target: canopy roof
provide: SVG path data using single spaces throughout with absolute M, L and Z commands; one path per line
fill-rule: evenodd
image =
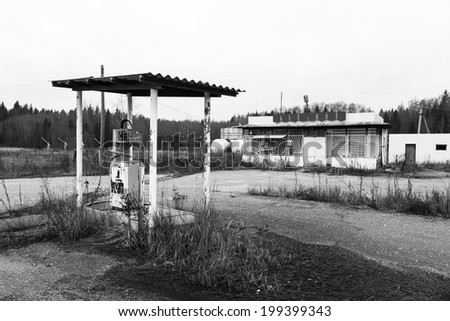
M 151 73 L 142 73 L 138 74 L 103 77 L 90 77 L 60 80 L 55 80 L 51 82 L 54 87 L 70 88 L 75 91 L 97 91 L 124 94 L 130 93 L 134 96 L 150 96 L 150 89 L 158 89 L 158 96 L 163 97 L 204 97 L 204 93 L 208 92 L 213 97 L 220 97 L 221 95 L 236 96 L 244 90 L 220 86 L 206 82 L 183 79 L 176 77 L 174 78 L 168 75 L 164 76 L 159 73 L 155 75 Z

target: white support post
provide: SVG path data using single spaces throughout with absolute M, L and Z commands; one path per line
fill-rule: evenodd
M 349 130 L 347 129 L 346 128 L 345 145 L 345 157 L 349 158 L 350 156 L 350 141 Z
M 210 114 L 211 110 L 210 97 L 210 93 L 205 93 L 204 98 L 204 145 L 205 149 L 204 150 L 204 161 L 203 184 L 204 198 L 205 198 L 204 202 L 205 212 L 210 216 L 210 157 L 211 149 L 210 126 Z
M 150 151 L 149 174 L 149 224 L 151 228 L 153 225 L 153 218 L 157 211 L 157 111 L 158 89 L 151 89 L 150 102 Z
M 99 163 L 101 166 L 103 160 L 101 148 L 102 148 L 105 142 L 104 141 L 105 115 L 105 93 L 101 91 L 101 99 L 100 120 L 100 144 L 98 153 Z M 105 76 L 104 75 L 104 67 L 105 66 L 101 65 L 101 77 Z
M 127 114 L 127 118 L 131 123 L 132 124 L 133 122 L 133 100 L 132 95 L 131 93 L 127 93 L 127 103 L 128 107 Z M 131 128 L 131 125 L 129 124 L 128 123 L 128 128 Z
M 373 157 L 375 157 L 374 156 L 370 154 L 371 148 L 370 143 L 371 141 L 369 136 L 369 132 L 368 128 L 366 128 L 365 141 L 365 156 L 366 158 Z
M 128 129 L 130 129 L 132 128 L 133 120 L 133 98 L 131 93 L 127 93 L 127 108 L 128 106 L 127 113 L 127 120 L 131 123 L 128 123 Z M 134 157 L 133 156 L 133 148 L 131 145 L 129 150 L 130 156 L 130 161 L 132 161 Z
M 82 91 L 77 91 L 76 105 L 77 109 L 76 114 L 77 115 L 76 122 L 76 179 L 77 201 L 77 206 L 80 207 L 82 206 L 83 194 L 83 183 L 82 185 L 83 165 L 82 159 L 83 153 L 83 137 L 82 114 Z

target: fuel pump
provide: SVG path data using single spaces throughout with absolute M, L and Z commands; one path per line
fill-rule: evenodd
M 120 129 L 113 129 L 113 139 L 110 172 L 111 187 L 110 190 L 110 204 L 113 208 L 120 209 L 124 209 L 126 205 L 125 200 L 127 196 L 143 205 L 144 203 L 144 177 L 145 171 L 143 159 L 139 155 L 136 160 L 134 157 L 135 154 L 142 155 L 141 150 L 143 143 L 142 134 L 137 131 L 123 127 L 127 122 L 131 124 L 130 120 L 123 120 Z

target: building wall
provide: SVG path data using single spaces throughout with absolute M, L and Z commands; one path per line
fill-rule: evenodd
M 310 165 L 321 165 L 326 166 L 326 142 L 325 137 L 304 137 L 303 144 L 303 161 L 306 166 L 309 162 Z
M 377 159 L 373 158 L 347 158 L 345 157 L 338 159 L 334 157 L 332 158 L 331 159 L 331 166 L 339 168 L 348 167 L 364 169 L 376 169 L 377 167 Z
M 384 122 L 383 118 L 376 113 L 374 112 L 365 112 L 363 113 L 346 113 L 346 121 L 350 123 L 353 122 L 357 123 L 358 122 L 375 122 L 382 123 Z
M 303 137 L 303 145 L 302 152 L 290 156 L 270 155 L 259 155 L 253 151 L 252 155 L 244 155 L 243 160 L 245 162 L 257 163 L 258 162 L 262 163 L 264 159 L 269 160 L 273 163 L 278 164 L 282 163 L 287 164 L 291 167 L 316 166 L 323 166 L 330 165 L 334 167 L 350 167 L 368 169 L 376 169 L 378 164 L 378 157 L 350 157 L 343 155 L 339 158 L 335 157 L 327 157 L 326 137 Z
M 270 162 L 276 166 L 282 163 L 289 167 L 301 167 L 305 166 L 304 158 L 294 155 L 289 156 L 269 155 L 261 155 L 254 154 L 250 155 L 243 155 L 242 161 L 245 162 L 254 164 L 258 163 L 262 164 L 265 159 L 270 160 Z M 331 158 L 331 163 L 333 167 L 341 168 L 348 167 L 367 169 L 376 169 L 377 164 L 377 160 L 372 158 L 343 158 L 339 160 L 335 158 Z M 320 166 L 324 166 L 328 163 L 326 159 L 322 159 L 316 158 L 316 161 L 320 161 L 316 165 Z M 310 161 L 309 165 L 313 165 L 311 163 L 312 159 L 310 157 Z
M 416 144 L 416 163 L 435 162 L 443 162 L 450 161 L 450 134 L 389 134 L 389 162 L 394 162 L 397 160 L 403 160 L 405 156 L 405 144 Z M 445 151 L 435 149 L 437 144 L 444 145 L 448 145 Z

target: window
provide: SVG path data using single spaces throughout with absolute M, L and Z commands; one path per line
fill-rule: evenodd
M 278 135 L 285 135 L 287 134 L 287 130 L 283 129 L 274 129 L 273 132 L 273 134 Z
M 445 144 L 436 144 L 436 150 L 439 151 L 446 151 L 447 149 L 447 145 Z
M 310 137 L 317 137 L 317 129 L 309 129 L 305 130 L 305 136 Z

